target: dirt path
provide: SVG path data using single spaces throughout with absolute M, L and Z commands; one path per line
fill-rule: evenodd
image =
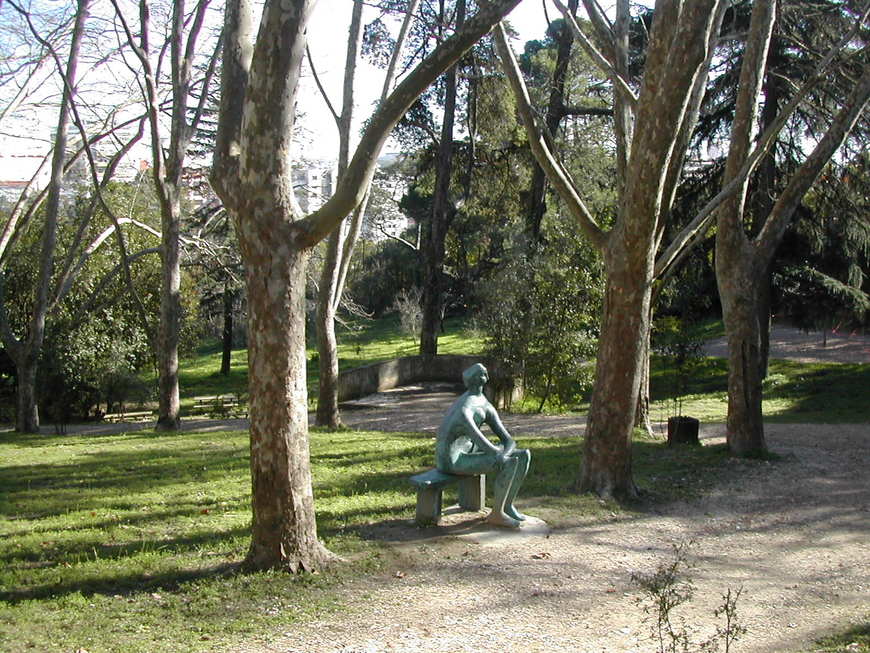
M 695 643 L 711 635 L 721 622 L 713 616 L 724 591 L 744 587 L 737 611 L 749 631 L 733 650 L 762 653 L 811 651 L 814 638 L 870 619 L 870 425 L 767 425 L 768 446 L 784 458 L 774 463 L 734 461 L 735 473 L 699 501 L 663 506 L 657 514 L 589 520 L 576 527 L 551 531 L 548 535 L 500 532 L 498 536 L 472 521 L 458 527 L 416 531 L 411 525 L 378 535 L 398 550 L 398 561 L 383 574 L 351 584 L 343 592 L 348 609 L 249 645 L 244 653 L 321 653 L 490 651 L 645 652 L 657 650 L 630 580 L 632 571 L 648 572 L 670 559 L 672 544 L 693 540 L 695 599 L 678 611 Z M 453 393 L 447 388 L 402 388 L 370 397 L 343 413 L 347 422 L 361 428 L 433 432 Z M 853 336 L 829 339 L 827 347 L 795 330 L 776 329 L 772 341 L 772 356 L 808 361 L 870 362 L 870 342 Z M 508 416 L 504 420 L 515 434 L 575 435 L 585 427 L 581 416 Z M 704 426 L 702 438 L 710 443 L 724 440 L 723 425 Z M 717 355 L 721 343 L 712 342 L 707 355 Z
M 693 540 L 698 566 L 694 573 L 696 598 L 680 613 L 696 643 L 711 634 L 717 622 L 712 614 L 726 588 L 744 588 L 737 610 L 749 631 L 736 651 L 785 652 L 811 650 L 814 637 L 870 617 L 870 484 L 866 473 L 870 454 L 870 426 L 771 425 L 768 429 L 769 444 L 785 458 L 775 463 L 734 462 L 737 474 L 700 501 L 667 506 L 658 514 L 594 520 L 544 536 L 504 535 L 492 541 L 485 532 L 431 539 L 432 531 L 415 531 L 409 524 L 398 547 L 400 560 L 384 574 L 352 584 L 343 593 L 350 608 L 243 649 L 248 653 L 284 652 L 457 651 L 655 651 L 629 579 L 632 571 L 651 571 L 658 563 L 668 560 L 672 543 Z M 721 436 L 713 426 L 704 436 L 715 441 Z
M 820 332 L 807 333 L 789 326 L 773 325 L 770 336 L 770 349 L 772 358 L 788 359 L 800 362 L 825 362 L 870 363 L 870 335 L 858 332 L 851 333 L 834 331 L 824 334 Z M 719 338 L 707 343 L 704 348 L 705 355 L 719 357 L 727 357 L 727 343 L 725 338 Z
M 679 611 L 695 643 L 709 636 L 720 621 L 712 617 L 724 591 L 744 587 L 737 609 L 749 632 L 733 651 L 762 653 L 811 651 L 814 638 L 870 619 L 870 425 L 775 425 L 765 427 L 769 447 L 784 458 L 774 463 L 734 461 L 735 471 L 699 501 L 661 506 L 659 512 L 629 517 L 591 518 L 574 527 L 552 530 L 548 535 L 491 531 L 470 520 L 465 528 L 416 530 L 411 524 L 374 532 L 397 552 L 396 561 L 384 573 L 349 584 L 342 591 L 347 609 L 232 650 L 247 653 L 333 653 L 478 651 L 485 652 L 647 652 L 656 650 L 629 578 L 634 571 L 649 571 L 669 559 L 672 543 L 695 541 L 695 599 Z M 343 417 L 349 425 L 367 429 L 433 432 L 456 391 L 450 387 L 419 386 L 382 393 L 345 407 Z M 774 333 L 773 357 L 870 363 L 868 340 L 855 337 L 820 348 L 818 337 L 802 344 L 800 332 Z M 502 415 L 513 434 L 578 435 L 584 428 L 583 417 Z M 186 420 L 185 430 L 247 429 L 247 421 Z M 701 436 L 710 443 L 724 440 L 723 425 L 705 425 Z M 86 432 L 131 428 L 129 424 L 73 427 Z M 716 342 L 707 351 L 715 356 Z

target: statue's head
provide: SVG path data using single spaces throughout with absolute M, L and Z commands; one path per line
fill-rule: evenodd
M 485 367 L 481 364 L 477 363 L 468 368 L 464 371 L 462 376 L 465 387 L 470 388 L 478 383 L 482 385 L 485 384 L 488 379 L 488 373 Z

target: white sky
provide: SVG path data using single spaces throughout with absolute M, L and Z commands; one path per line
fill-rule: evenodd
M 351 0 L 319 0 L 312 15 L 309 31 L 309 46 L 321 79 L 327 89 L 334 107 L 340 110 L 347 31 L 350 18 Z M 32 115 L 20 116 L 14 125 L 4 125 L 0 130 L 0 179 L 27 178 L 35 171 L 39 155 L 49 149 L 56 116 L 53 108 Z M 311 133 L 311 142 L 300 144 L 300 148 L 308 159 L 335 160 L 338 150 L 338 137 L 335 123 L 310 75 L 306 73 L 298 98 L 304 117 L 299 123 Z M 358 134 L 361 123 L 370 113 L 370 109 L 381 92 L 384 72 L 360 60 L 358 67 L 354 134 Z M 514 49 L 519 49 L 526 40 L 543 37 L 547 24 L 542 7 L 543 0 L 523 0 L 508 18 L 521 37 Z M 151 158 L 144 140 L 129 164 L 136 167 L 140 158 Z M 364 24 L 369 22 L 378 14 L 372 7 L 365 7 Z M 549 17 L 555 19 L 559 11 L 547 0 Z M 392 151 L 388 142 L 384 152 Z
M 350 18 L 351 3 L 347 0 L 319 0 L 309 25 L 309 47 L 319 75 L 336 110 L 340 111 L 346 42 Z M 312 78 L 307 74 L 299 93 L 299 106 L 304 115 L 299 124 L 312 133 L 312 142 L 305 145 L 305 154 L 310 158 L 331 160 L 336 158 L 338 150 L 338 135 L 335 123 Z M 385 72 L 362 61 L 358 65 L 357 74 L 354 133 L 358 133 L 361 123 L 370 113 L 369 108 L 380 97 Z M 527 40 L 543 38 L 547 25 L 541 0 L 523 0 L 507 18 L 522 37 L 513 46 L 518 51 Z M 365 7 L 363 24 L 370 22 L 378 14 L 370 7 Z M 560 12 L 548 1 L 547 13 L 554 20 Z M 392 151 L 389 142 L 384 151 Z

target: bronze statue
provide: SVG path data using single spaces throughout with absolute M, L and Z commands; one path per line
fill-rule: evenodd
M 530 461 L 530 452 L 525 449 L 516 449 L 516 443 L 502 423 L 496 410 L 483 393 L 484 386 L 488 380 L 488 372 L 482 364 L 475 364 L 463 372 L 463 380 L 467 391 L 456 400 L 445 416 L 437 433 L 436 464 L 438 470 L 445 473 L 466 476 L 495 473 L 494 490 L 494 504 L 487 521 L 496 525 L 516 528 L 527 518 L 513 507 L 513 501 L 528 472 Z M 494 444 L 481 432 L 480 425 L 487 423 L 500 441 L 500 446 Z

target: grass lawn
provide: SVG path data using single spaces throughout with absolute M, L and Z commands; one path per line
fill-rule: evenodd
M 768 377 L 764 381 L 763 413 L 766 421 L 784 423 L 847 423 L 870 422 L 870 403 L 867 399 L 867 390 L 870 386 L 870 364 L 815 363 L 800 363 L 783 360 L 770 360 Z M 683 399 L 682 413 L 710 422 L 724 422 L 727 414 L 727 365 L 724 359 L 707 357 L 702 360 L 689 381 L 687 394 Z M 654 420 L 663 421 L 675 414 L 673 403 L 674 374 L 665 361 L 654 355 L 651 367 L 651 411 Z
M 765 382 L 764 415 L 771 422 L 812 422 L 829 423 L 870 421 L 870 403 L 866 399 L 866 388 L 870 387 L 870 365 L 826 363 L 807 364 L 771 359 L 769 375 Z M 362 323 L 357 331 L 339 327 L 339 369 L 347 369 L 400 356 L 415 355 L 417 344 L 400 330 L 397 315 Z M 221 353 L 219 343 L 213 343 L 182 362 L 180 379 L 183 407 L 189 408 L 196 397 L 231 393 L 244 394 L 247 389 L 247 351 L 239 350 L 233 352 L 230 377 L 219 375 Z M 693 372 L 683 401 L 682 412 L 708 422 L 724 422 L 727 410 L 727 367 L 724 359 L 704 358 Z M 663 422 L 676 413 L 673 400 L 676 385 L 674 371 L 665 359 L 654 355 L 651 362 L 651 407 L 653 420 Z M 463 319 L 447 319 L 444 333 L 439 338 L 439 353 L 472 354 L 482 352 L 484 344 L 480 335 L 471 330 Z M 316 404 L 319 373 L 315 349 L 309 349 L 308 363 L 309 399 L 312 409 Z M 719 337 L 724 333 L 721 320 L 709 320 L 697 326 L 703 339 Z M 513 406 L 514 410 L 535 410 L 540 400 L 533 397 Z M 570 412 L 587 412 L 588 403 L 567 407 Z
M 402 356 L 417 355 L 418 345 L 414 340 L 400 331 L 398 315 L 390 315 L 382 319 L 362 322 L 354 330 L 338 326 L 338 349 L 340 370 L 349 369 Z M 247 350 L 236 350 L 232 351 L 230 375 L 225 377 L 219 373 L 221 360 L 220 342 L 214 341 L 200 348 L 195 355 L 187 357 L 181 361 L 180 382 L 183 409 L 192 406 L 195 397 L 225 394 L 245 394 L 247 390 Z M 479 336 L 466 327 L 465 319 L 450 318 L 445 321 L 445 332 L 439 336 L 439 354 L 473 354 L 481 351 L 483 344 Z M 319 370 L 315 346 L 311 344 L 308 350 L 308 378 L 309 402 L 314 408 L 318 392 Z
M 146 431 L 116 435 L 67 436 L 0 434 L 0 651 L 152 651 L 156 650 L 193 651 L 229 646 L 238 641 L 291 626 L 294 621 L 341 608 L 336 590 L 347 576 L 369 573 L 390 564 L 389 552 L 366 538 L 373 524 L 403 521 L 411 528 L 415 497 L 406 477 L 432 463 L 432 439 L 424 435 L 349 431 L 333 433 L 314 430 L 310 441 L 320 534 L 331 549 L 351 560 L 333 573 L 295 577 L 281 573 L 242 574 L 236 570 L 248 547 L 250 485 L 247 434 L 234 432 L 165 434 Z M 622 507 L 568 492 L 581 456 L 577 439 L 529 438 L 519 444 L 533 450 L 535 470 L 524 487 L 521 507 L 529 508 L 555 526 L 621 513 L 642 512 L 660 502 L 701 492 L 727 465 L 722 447 L 703 447 L 674 451 L 655 441 L 637 440 L 634 459 L 637 482 L 649 492 L 644 503 Z

